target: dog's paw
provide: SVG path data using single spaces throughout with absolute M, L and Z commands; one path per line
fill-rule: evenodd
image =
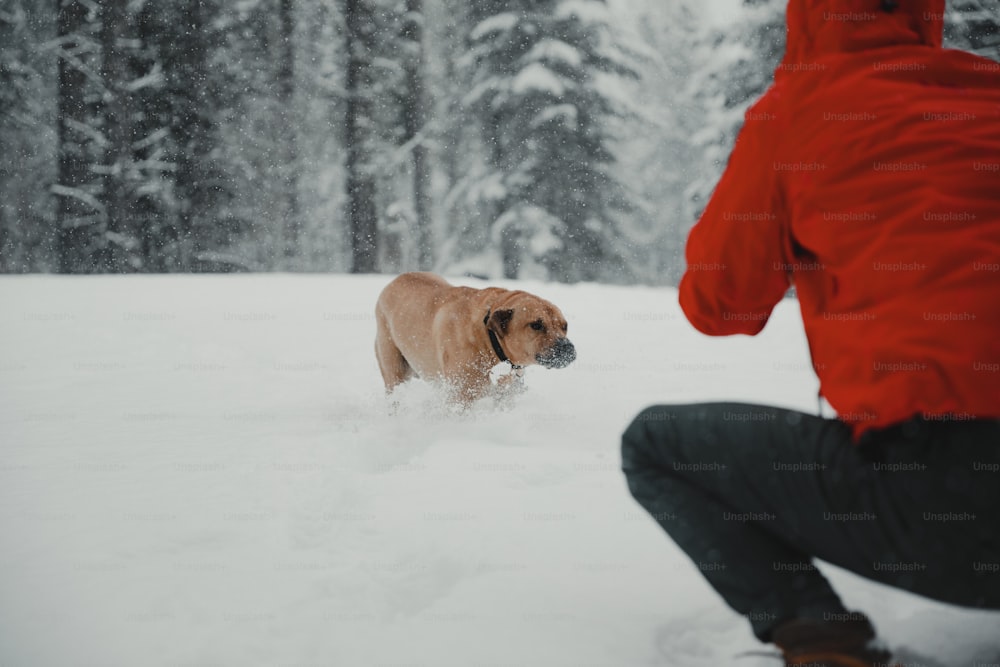
M 519 373 L 513 371 L 509 373 L 501 376 L 497 380 L 494 387 L 494 403 L 499 409 L 508 410 L 513 407 L 515 398 L 525 392 L 527 387 L 523 380 L 523 376 Z

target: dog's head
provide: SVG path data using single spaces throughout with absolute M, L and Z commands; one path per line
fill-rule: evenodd
M 520 291 L 506 292 L 495 304 L 486 325 L 495 333 L 511 362 L 518 365 L 526 365 L 537 363 L 549 368 L 563 368 L 576 359 L 575 347 L 567 337 L 567 321 L 561 312 L 554 304 L 531 294 Z

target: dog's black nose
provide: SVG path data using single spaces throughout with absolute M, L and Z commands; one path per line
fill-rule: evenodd
M 549 368 L 562 368 L 568 365 L 574 361 L 576 357 L 576 353 L 574 345 L 566 338 L 560 338 L 543 354 L 538 355 L 536 359 L 542 365 Z

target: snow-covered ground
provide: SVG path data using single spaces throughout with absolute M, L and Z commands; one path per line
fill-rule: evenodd
M 557 303 L 568 317 L 580 358 L 565 370 L 528 369 L 528 391 L 506 410 L 485 405 L 460 416 L 441 406 L 432 388 L 417 382 L 401 388 L 399 414 L 388 416 L 373 352 L 373 303 L 388 277 L 270 276 L 229 277 L 7 277 L 0 282 L 0 662 L 5 667 L 411 666 L 454 667 L 713 666 L 758 664 L 733 655 L 759 648 L 743 620 L 724 606 L 673 544 L 630 498 L 619 470 L 618 435 L 633 414 L 649 403 L 739 399 L 816 410 L 816 389 L 794 300 L 783 302 L 762 336 L 710 340 L 686 325 L 671 290 L 529 283 L 518 285 Z M 997 659 L 999 614 L 958 611 L 827 568 L 849 605 L 868 611 L 891 644 L 906 643 L 954 667 Z

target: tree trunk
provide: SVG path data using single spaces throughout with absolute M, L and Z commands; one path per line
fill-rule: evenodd
M 406 71 L 406 97 L 403 110 L 406 142 L 414 142 L 412 150 L 413 170 L 413 188 L 416 240 L 418 248 L 418 267 L 422 270 L 432 270 L 434 261 L 434 245 L 429 196 L 429 166 L 427 150 L 422 134 L 426 122 L 425 65 L 423 37 L 423 0 L 406 0 L 406 16 L 404 20 L 403 38 L 411 43 L 412 52 L 404 59 Z
M 179 150 L 176 184 L 182 199 L 178 215 L 177 236 L 177 260 L 179 271 L 191 271 L 200 252 L 205 249 L 205 227 L 211 223 L 215 209 L 213 176 L 210 164 L 213 145 L 208 116 L 212 103 L 207 65 L 209 56 L 207 23 L 208 19 L 205 0 L 187 0 L 186 22 L 191 29 L 184 32 L 183 49 L 173 49 L 173 68 L 186 79 L 187 91 L 174 91 L 181 95 L 179 111 L 175 120 L 174 130 Z
M 129 31 L 124 0 L 105 0 L 102 4 L 100 39 L 102 50 L 102 62 L 101 73 L 105 89 L 102 100 L 105 145 L 103 202 L 106 210 L 106 222 L 105 237 L 102 241 L 102 270 L 113 273 L 120 273 L 127 270 L 129 249 L 125 244 L 132 238 L 130 207 L 131 135 L 130 129 L 129 94 L 125 87 L 129 77 L 127 56 L 119 42 Z
M 521 235 L 518 224 L 508 224 L 500 232 L 500 249 L 503 277 L 507 279 L 518 279 L 522 255 L 521 248 Z M 489 121 L 488 143 L 494 168 L 501 172 L 506 170 L 508 157 L 505 153 L 502 138 L 504 130 L 504 121 L 501 111 L 490 114 Z M 515 201 L 508 195 L 501 201 L 494 204 L 490 219 L 494 225 L 497 219 L 515 205 Z
M 514 225 L 509 225 L 501 231 L 501 252 L 503 275 L 504 279 L 518 279 L 521 260 L 520 239 L 520 234 Z
M 88 168 L 86 140 L 74 127 L 82 127 L 88 123 L 88 106 L 86 100 L 86 78 L 79 60 L 84 57 L 80 33 L 87 23 L 87 7 L 79 0 L 60 0 L 57 18 L 57 32 L 62 45 L 58 68 L 58 165 L 57 244 L 58 270 L 62 273 L 86 273 L 94 270 L 91 245 L 94 224 L 98 221 L 98 211 L 87 198 Z
M 374 54 L 374 18 L 365 0 L 346 0 L 344 14 L 346 26 L 346 48 L 348 55 L 346 83 L 347 106 L 345 123 L 346 127 L 345 138 L 347 153 L 345 165 L 349 224 L 352 243 L 352 273 L 372 273 L 377 271 L 377 217 L 375 201 L 376 186 L 370 163 L 371 124 L 373 120 L 373 106 L 371 96 L 371 60 Z
M 130 207 L 132 223 L 137 239 L 137 251 L 143 272 L 157 273 L 166 271 L 170 266 L 165 235 L 171 228 L 176 208 L 173 194 L 165 185 L 173 180 L 175 174 L 168 168 L 151 169 L 147 167 L 144 171 L 142 183 L 148 191 L 141 193 L 133 186 Z M 139 142 L 143 146 L 133 150 L 131 160 L 141 162 L 166 151 L 167 136 L 154 141 L 155 134 L 159 131 L 164 114 L 160 110 L 165 103 L 164 96 L 165 85 L 159 85 L 154 92 L 141 92 L 130 100 L 130 132 L 133 142 Z M 138 42 L 143 45 L 144 57 L 141 61 L 144 74 L 164 64 L 163 53 L 157 48 L 163 37 L 154 18 L 158 10 L 146 4 L 131 17 Z
M 295 89 L 295 27 L 294 0 L 280 0 L 279 15 L 281 30 L 281 48 L 280 65 L 278 74 L 279 100 L 285 110 L 282 114 L 282 139 L 285 162 L 282 166 L 282 175 L 285 203 L 285 218 L 283 228 L 283 252 L 285 260 L 285 268 L 291 268 L 290 263 L 300 255 L 301 217 L 298 194 L 299 173 L 295 107 L 294 103 Z

